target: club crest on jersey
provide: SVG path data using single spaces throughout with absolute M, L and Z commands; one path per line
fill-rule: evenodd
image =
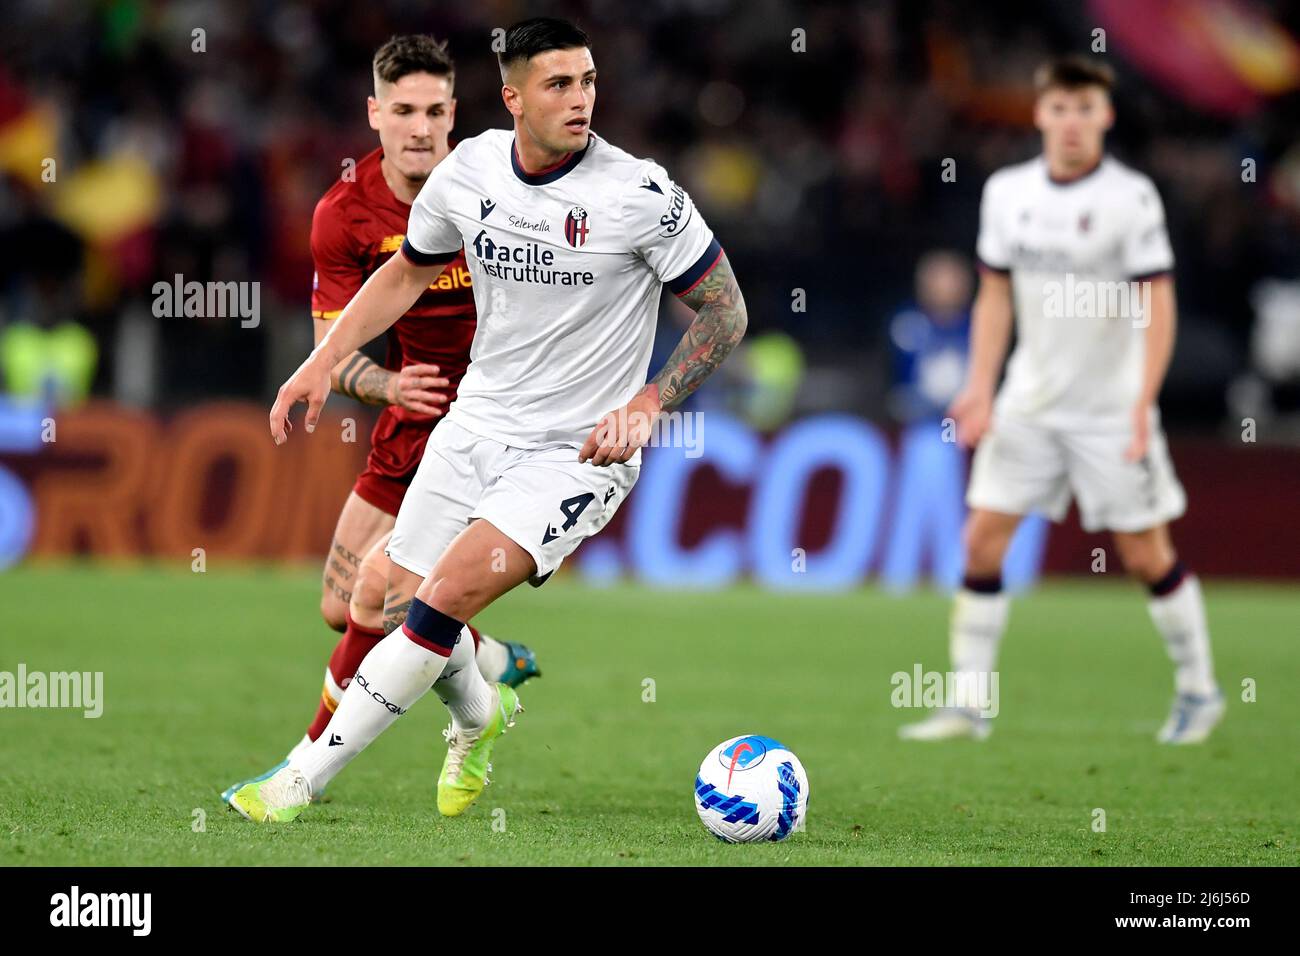
M 575 248 L 580 247 L 586 243 L 589 233 L 588 213 L 583 207 L 575 206 L 569 212 L 566 218 L 564 229 L 566 241 Z

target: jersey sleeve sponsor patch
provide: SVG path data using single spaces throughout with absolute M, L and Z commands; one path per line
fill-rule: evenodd
M 708 262 L 701 263 L 711 245 L 716 246 L 713 234 L 685 190 L 670 179 L 662 167 L 651 165 L 637 178 L 623 200 L 624 221 L 632 248 L 646 261 L 660 281 L 676 290 L 694 285 L 712 266 L 720 254 L 720 246 Z M 683 284 L 681 280 L 699 268 L 699 273 Z

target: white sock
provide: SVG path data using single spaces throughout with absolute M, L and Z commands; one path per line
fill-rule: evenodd
M 971 707 L 980 699 L 981 681 L 984 688 L 991 686 L 989 676 L 995 669 L 999 646 L 1006 627 L 1009 614 L 1009 600 L 1005 593 L 981 593 L 962 588 L 955 595 L 950 622 L 950 656 L 952 667 L 957 676 L 955 695 L 957 705 Z
M 491 682 L 500 681 L 509 663 L 509 653 L 504 643 L 496 640 L 480 632 L 480 643 L 476 657 L 478 669 L 485 680 Z
M 1199 580 L 1189 573 L 1171 593 L 1149 599 L 1148 608 L 1153 622 L 1165 641 L 1167 650 L 1175 665 L 1175 685 L 1178 693 L 1208 696 L 1216 692 L 1217 686 L 1213 673 L 1213 666 L 1208 625 Z
M 304 734 L 300 741 L 288 752 L 287 759 L 291 762 L 298 756 L 302 754 L 313 742 L 308 734 Z
M 465 628 L 448 661 L 442 676 L 434 686 L 435 691 L 451 713 L 455 727 L 474 730 L 483 727 L 491 716 L 493 693 L 482 672 L 482 650 L 490 639 L 483 635 L 477 656 L 471 633 Z
M 417 644 L 398 629 L 379 641 L 363 660 L 326 729 L 314 743 L 289 762 L 290 766 L 305 774 L 313 793 L 318 793 L 338 772 L 426 693 L 442 673 L 448 658 Z

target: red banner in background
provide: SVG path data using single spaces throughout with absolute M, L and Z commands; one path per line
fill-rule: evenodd
M 1284 95 L 1300 86 L 1300 44 L 1277 22 L 1265 6 L 1237 0 L 1089 0 L 1090 14 L 1133 67 L 1147 74 L 1173 94 L 1198 107 L 1225 116 L 1245 115 L 1259 108 L 1267 97 Z
M 35 456 L 6 458 L 8 465 L 24 478 L 32 494 L 37 518 L 31 552 L 35 556 L 186 557 L 199 546 L 210 556 L 274 559 L 319 559 L 328 548 L 338 511 L 366 457 L 371 419 L 326 414 L 311 441 L 299 430 L 294 439 L 278 449 L 270 439 L 265 408 L 247 403 L 211 403 L 189 410 L 163 421 L 151 414 L 99 403 L 56 418 L 56 439 Z
M 298 429 L 287 444 L 276 448 L 268 435 L 266 409 L 250 403 L 207 403 L 164 420 L 152 414 L 101 403 L 58 416 L 56 438 L 31 454 L 0 455 L 4 468 L 16 473 L 29 494 L 37 518 L 28 553 L 38 557 L 155 558 L 189 559 L 197 547 L 210 558 L 318 561 L 327 551 L 337 513 L 366 457 L 371 421 L 369 413 L 328 412 L 311 437 Z M 1190 502 L 1188 515 L 1174 525 L 1175 540 L 1184 559 L 1205 576 L 1300 578 L 1300 494 L 1300 449 L 1204 441 L 1174 441 L 1173 455 Z M 748 507 L 752 490 L 720 476 L 705 456 L 681 503 L 678 543 L 684 550 L 721 529 L 744 531 L 745 522 L 757 520 Z M 814 551 L 841 519 L 841 481 L 831 470 L 808 482 L 799 505 L 800 538 Z M 1084 535 L 1074 515 L 1050 531 L 1042 567 L 1044 573 L 1089 573 L 1093 547 L 1109 548 L 1105 535 Z M 630 512 L 639 506 L 635 493 L 599 540 L 622 549 Z M 647 452 L 647 472 L 657 455 L 667 453 L 653 448 Z M 892 512 L 894 500 L 886 497 L 882 508 Z M 887 513 L 879 523 L 887 532 L 891 518 Z

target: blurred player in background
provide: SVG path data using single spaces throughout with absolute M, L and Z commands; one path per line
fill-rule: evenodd
M 893 385 L 888 399 L 893 418 L 903 423 L 924 422 L 928 424 L 940 419 L 961 388 L 969 349 L 971 263 L 966 256 L 947 250 L 935 250 L 924 255 L 916 265 L 916 300 L 894 315 L 888 325 L 889 342 L 893 371 Z
M 640 473 L 640 452 L 661 413 L 679 406 L 723 361 L 745 334 L 746 310 L 729 261 L 690 198 L 655 162 L 636 159 L 590 132 L 597 74 L 586 34 L 565 21 L 539 17 L 510 27 L 500 59 L 504 99 L 515 129 L 491 130 L 462 142 L 431 176 L 413 206 L 403 250 L 370 278 L 317 349 L 281 389 L 269 420 L 276 442 L 286 440 L 293 403 L 307 401 L 306 426 L 313 429 L 328 394 L 328 370 L 351 351 L 389 326 L 463 249 L 469 254 L 482 324 L 458 400 L 434 434 L 393 529 L 387 624 L 397 615 L 404 621 L 367 655 L 323 735 L 271 778 L 241 788 L 229 802 L 257 823 L 292 821 L 334 776 L 454 667 L 454 678 L 436 686 L 452 715 L 448 751 L 438 783 L 438 808 L 445 816 L 463 813 L 483 790 L 491 747 L 520 709 L 516 692 L 503 684 L 487 684 L 477 669 L 456 664 L 465 647 L 464 622 L 523 582 L 541 583 L 587 538 L 601 531 L 625 499 Z M 660 374 L 646 380 L 662 289 L 665 284 L 697 315 Z
M 1173 259 L 1160 198 L 1150 179 L 1104 154 L 1104 137 L 1113 122 L 1110 68 L 1083 58 L 1068 57 L 1047 64 L 1036 74 L 1035 122 L 1043 137 L 1043 155 L 991 175 L 983 194 L 977 251 L 981 266 L 967 382 L 951 409 L 962 445 L 976 446 L 967 498 L 965 577 L 953 607 L 949 648 L 957 680 L 957 703 L 901 730 L 906 739 L 985 738 L 992 724 L 972 705 L 981 676 L 992 673 L 1009 612 L 1001 577 L 1003 558 L 1022 516 L 1038 510 L 1059 522 L 1074 495 L 1085 531 L 1109 530 L 1125 568 L 1150 590 L 1149 611 L 1175 665 L 1176 699 L 1157 740 L 1178 744 L 1204 741 L 1223 714 L 1224 700 L 1213 675 L 1208 627 L 1199 583 L 1177 558 L 1167 524 L 1185 512 L 1185 497 L 1170 460 L 1156 403 L 1173 349 L 1175 318 Z M 994 403 L 994 392 L 1010 339 L 1014 312 L 1018 341 Z
M 323 574 L 321 612 L 328 626 L 343 633 L 330 658 L 315 719 L 291 754 L 320 736 L 364 657 L 384 635 L 383 610 L 389 563 L 385 550 L 400 506 L 418 466 L 429 435 L 452 399 L 466 370 L 477 323 L 471 279 L 462 250 L 391 328 L 383 367 L 356 350 L 336 365 L 329 376 L 332 390 L 368 404 L 384 406 L 373 431 L 371 453 L 340 514 Z M 453 64 L 443 44 L 424 34 L 393 37 L 376 52 L 373 62 L 374 94 L 368 101 L 369 121 L 381 144 L 327 191 L 315 209 L 310 240 L 315 271 L 311 304 L 317 344 L 364 281 L 398 251 L 404 238 L 412 203 L 435 166 L 448 155 L 455 110 Z M 516 686 L 538 673 L 533 652 L 524 645 L 500 642 L 469 628 L 477 650 L 476 661 L 485 678 Z M 226 790 L 227 799 L 242 783 Z

